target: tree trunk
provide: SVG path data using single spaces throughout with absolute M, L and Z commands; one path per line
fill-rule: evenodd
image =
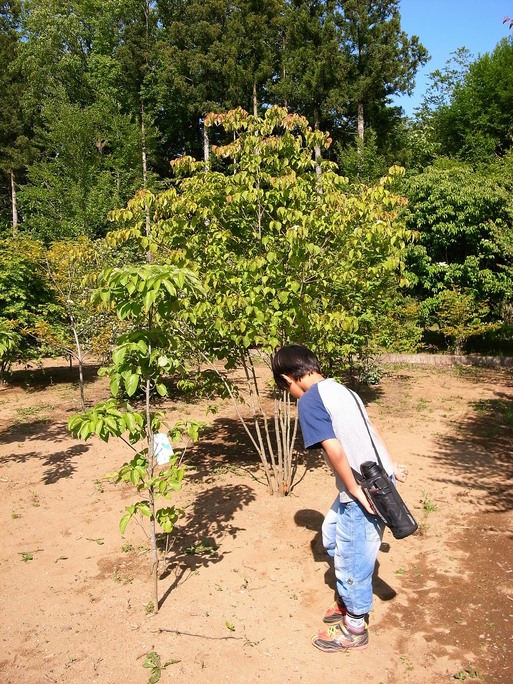
M 68 303 L 67 309 L 73 335 L 75 340 L 75 344 L 77 352 L 77 357 L 79 373 L 79 384 L 80 396 L 82 411 L 86 410 L 85 402 L 83 369 L 84 361 L 80 342 L 74 319 L 73 313 L 69 304 Z M 72 358 L 70 353 L 70 363 Z
M 14 169 L 10 169 L 11 193 L 12 215 L 12 232 L 13 238 L 16 238 L 18 234 L 18 217 L 17 204 L 16 189 Z
M 282 80 L 285 84 L 286 75 L 286 71 L 285 62 L 282 67 Z M 284 99 L 283 106 L 288 109 L 288 100 L 286 95 Z M 285 40 L 283 37 L 282 46 L 282 52 L 284 55 L 285 51 Z
M 210 170 L 210 149 L 209 136 L 208 129 L 203 120 L 203 150 L 205 166 L 206 171 Z
M 253 83 L 253 93 L 252 97 L 253 105 L 253 113 L 256 118 L 258 115 L 258 110 L 257 89 L 257 84 L 255 80 Z
M 364 130 L 365 126 L 364 115 L 364 103 L 360 101 L 358 104 L 357 125 L 357 131 L 359 139 L 364 143 Z
M 298 417 L 292 418 L 292 407 L 289 395 L 281 391 L 279 398 L 275 398 L 273 416 L 270 416 L 262 404 L 259 383 L 249 350 L 241 350 L 241 363 L 246 379 L 246 391 L 240 386 L 240 393 L 234 393 L 232 387 L 217 367 L 208 359 L 207 355 L 201 352 L 204 359 L 225 385 L 241 424 L 259 457 L 263 468 L 270 495 L 285 496 L 289 494 L 292 488 L 297 469 L 294 447 L 298 429 Z M 240 408 L 242 402 L 251 410 L 251 420 L 244 416 Z M 270 427 L 274 422 L 274 434 Z
M 141 101 L 141 140 L 142 144 L 141 149 L 142 173 L 143 177 L 143 186 L 146 191 L 148 184 L 147 148 L 146 147 L 145 120 L 145 112 L 144 103 Z M 151 231 L 151 226 L 150 209 L 148 203 L 145 201 L 145 228 L 146 236 L 149 238 Z M 151 263 L 152 259 L 151 250 L 147 249 L 146 259 L 148 263 Z
M 319 183 L 322 173 L 320 163 L 321 154 L 321 150 L 320 146 L 316 143 L 314 150 L 315 168 L 317 180 Z M 319 118 L 319 112 L 316 106 L 314 109 L 314 126 L 315 130 L 319 130 L 320 125 Z
M 159 602 L 158 579 L 159 560 L 156 531 L 156 517 L 155 494 L 151 486 L 148 490 L 150 509 L 151 513 L 150 518 L 150 550 L 152 561 L 152 574 L 154 598 L 153 601 L 154 607 L 153 612 L 156 614 L 159 610 Z M 154 438 L 151 424 L 150 383 L 149 377 L 146 381 L 145 394 L 145 406 L 148 465 L 147 472 L 148 480 L 154 477 L 155 465 Z M 148 323 L 150 329 L 152 324 L 152 317 L 150 312 Z M 148 350 L 148 358 L 151 354 L 151 345 Z

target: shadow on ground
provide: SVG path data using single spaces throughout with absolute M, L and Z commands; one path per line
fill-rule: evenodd
M 189 479 L 204 482 L 212 481 L 220 471 L 242 469 L 263 485 L 267 487 L 262 470 L 261 461 L 256 449 L 240 421 L 236 418 L 218 417 L 204 433 L 198 442 L 190 448 L 187 459 L 190 465 L 194 467 L 196 472 L 189 475 Z M 299 430 L 296 441 L 295 487 L 300 482 L 306 471 L 324 466 L 324 461 L 318 450 L 305 452 L 301 449 L 302 444 Z M 271 439 L 275 437 L 271 428 Z
M 513 509 L 513 455 L 511 446 L 513 442 L 513 396 L 497 390 L 493 398 L 471 404 L 472 412 L 465 420 L 453 425 L 452 434 L 439 437 L 437 441 L 438 451 L 432 456 L 454 471 L 454 475 L 444 476 L 443 483 L 448 481 L 462 489 L 460 494 L 471 493 L 479 495 L 484 511 L 506 512 Z M 435 472 L 432 477 L 437 480 Z
M 0 457 L 0 464 L 14 463 L 19 464 L 28 464 L 36 459 L 40 460 L 45 468 L 42 480 L 45 485 L 54 484 L 63 478 L 70 477 L 78 469 L 73 460 L 91 450 L 91 444 L 75 444 L 49 454 L 38 451 L 25 451 L 25 447 L 33 442 L 36 444 L 45 441 L 58 445 L 69 441 L 70 436 L 64 424 L 56 423 L 49 420 L 39 420 L 29 423 L 16 423 L 0 433 L 0 444 L 10 445 L 12 451 Z
M 321 562 L 328 563 L 328 567 L 324 575 L 324 582 L 334 593 L 334 598 L 336 598 L 336 581 L 333 560 L 325 551 L 322 541 L 322 525 L 324 518 L 324 514 L 312 509 L 301 509 L 295 513 L 294 520 L 296 525 L 315 532 L 310 544 L 313 558 L 315 562 Z M 376 561 L 373 577 L 373 593 L 383 601 L 388 601 L 392 599 L 397 595 L 395 590 L 389 584 L 379 577 L 379 561 Z M 387 553 L 390 547 L 387 543 L 381 544 L 380 551 Z
M 243 484 L 228 484 L 213 486 L 197 495 L 194 501 L 186 511 L 183 521 L 174 529 L 171 549 L 165 549 L 166 567 L 161 576 L 161 580 L 174 573 L 174 578 L 161 600 L 162 605 L 173 590 L 197 570 L 222 561 L 226 554 L 220 546 L 221 540 L 227 536 L 235 539 L 244 529 L 234 525 L 233 520 L 236 513 L 256 499 L 256 495 L 251 487 Z M 166 536 L 162 535 L 159 541 L 161 547 L 165 544 Z
M 42 367 L 36 363 L 28 364 L 23 368 L 19 368 L 10 372 L 7 376 L 6 383 L 10 386 L 18 387 L 22 388 L 28 392 L 35 392 L 44 390 L 53 385 L 58 385 L 79 382 L 79 372 L 76 364 L 70 367 L 63 359 L 57 359 L 52 363 Z M 84 382 L 89 385 L 98 379 L 98 370 L 100 365 L 96 363 L 85 363 L 83 370 Z

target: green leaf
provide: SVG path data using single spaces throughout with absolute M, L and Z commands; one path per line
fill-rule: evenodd
M 119 529 L 121 534 L 124 534 L 127 526 L 133 515 L 134 514 L 129 512 L 122 516 L 120 520 L 119 525 Z
M 160 383 L 156 384 L 156 390 L 160 396 L 165 397 L 163 396 L 167 396 L 167 388 L 165 384 L 163 383 Z
M 137 390 L 139 385 L 139 376 L 135 374 L 130 374 L 125 380 L 125 390 L 128 396 L 133 396 Z

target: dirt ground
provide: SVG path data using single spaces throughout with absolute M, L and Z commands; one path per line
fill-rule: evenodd
M 297 484 L 288 498 L 270 497 L 261 481 L 262 473 L 229 403 L 222 402 L 201 442 L 188 453 L 189 475 L 175 502 L 187 508 L 161 566 L 161 611 L 155 616 L 146 613 L 152 595 L 145 530 L 133 523 L 121 537 L 117 523 L 134 495 L 102 478 L 127 460 L 128 452 L 123 442 L 77 441 L 66 434 L 66 421 L 77 409 L 76 371 L 53 361 L 42 370 L 15 371 L 12 384 L 0 386 L 0 476 L 2 541 L 0 552 L 1 619 L 0 674 L 1 684 L 140 684 L 148 683 L 152 670 L 143 667 L 148 652 L 155 651 L 162 661 L 161 682 L 306 682 L 310 684 L 353 681 L 381 684 L 403 683 L 428 684 L 457 681 L 503 684 L 513 683 L 513 456 L 513 371 L 390 365 L 380 386 L 363 392 L 371 416 L 378 424 L 395 459 L 409 465 L 410 477 L 400 490 L 419 523 L 419 533 L 399 542 L 386 530 L 376 572 L 369 649 L 355 653 L 325 654 L 312 647 L 310 637 L 322 624 L 322 615 L 333 599 L 334 578 L 319 541 L 320 524 L 335 495 L 332 477 L 318 454 L 301 455 Z M 170 401 L 164 406 L 171 420 L 181 417 L 204 419 L 204 405 Z M 105 383 L 91 368 L 85 395 L 91 402 L 107 396 Z

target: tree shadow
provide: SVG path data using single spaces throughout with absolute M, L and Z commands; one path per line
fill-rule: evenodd
M 20 451 L 15 446 L 10 453 L 0 456 L 0 463 L 6 464 L 11 463 L 23 464 L 28 463 L 35 459 L 41 460 L 46 469 L 42 479 L 44 484 L 54 484 L 61 479 L 69 477 L 78 469 L 72 460 L 90 450 L 91 444 L 74 444 L 65 449 L 49 454 L 43 454 L 39 451 Z M 10 445 L 18 445 L 25 443 L 47 441 L 57 444 L 69 441 L 69 434 L 64 424 L 54 422 L 50 419 L 41 419 L 28 423 L 16 423 L 0 433 L 0 444 Z
M 29 422 L 17 422 L 0 432 L 0 443 L 7 444 L 35 441 L 44 441 L 61 442 L 67 439 L 69 440 L 70 436 L 65 423 L 56 422 L 51 419 L 39 419 Z M 24 457 L 21 455 L 12 454 L 5 459 L 8 460 L 17 460 Z
M 438 451 L 432 455 L 435 459 L 448 466 L 456 473 L 452 476 L 444 475 L 443 479 L 434 477 L 435 481 L 456 486 L 460 490 L 455 496 L 476 495 L 480 498 L 480 510 L 491 512 L 506 512 L 513 509 L 513 455 L 511 447 L 513 439 L 513 396 L 497 390 L 494 398 L 471 403 L 474 412 L 454 427 L 454 432 L 450 435 L 445 435 L 437 440 Z
M 220 471 L 234 469 L 242 469 L 259 482 L 266 485 L 260 458 L 245 429 L 237 418 L 217 417 L 202 435 L 201 439 L 188 450 L 187 462 L 196 470 L 188 476 L 191 481 L 211 482 Z M 305 451 L 301 449 L 301 436 L 299 431 L 296 442 L 296 476 L 292 487 L 296 486 L 307 470 L 312 470 L 317 467 L 324 467 L 324 460 L 317 451 Z M 271 428 L 270 433 L 273 439 L 275 429 Z
M 336 588 L 336 581 L 333 558 L 326 553 L 322 541 L 322 532 L 321 530 L 324 517 L 320 512 L 312 509 L 302 509 L 295 512 L 294 519 L 296 525 L 315 532 L 310 544 L 313 558 L 315 562 L 323 562 L 329 564 L 324 574 L 324 582 L 334 593 L 334 601 L 337 597 Z M 373 592 L 380 600 L 385 601 L 391 600 L 396 596 L 396 592 L 389 584 L 379 577 L 379 561 L 376 560 L 373 576 Z M 390 545 L 382 543 L 379 551 L 388 552 Z
M 26 365 L 25 367 L 12 370 L 7 374 L 6 383 L 9 386 L 18 387 L 22 388 L 28 392 L 35 392 L 42 391 L 53 385 L 57 385 L 73 383 L 78 385 L 79 381 L 78 367 L 75 363 L 72 367 L 64 359 L 55 359 L 54 363 L 44 367 L 35 363 Z M 99 379 L 98 372 L 101 364 L 95 363 L 88 363 L 83 366 L 84 383 L 90 384 Z
M 174 573 L 174 579 L 161 599 L 159 605 L 163 604 L 174 588 L 185 581 L 197 570 L 222 561 L 226 554 L 222 549 L 223 539 L 227 536 L 235 539 L 243 529 L 233 524 L 235 513 L 255 500 L 256 496 L 251 487 L 241 484 L 227 484 L 214 486 L 199 494 L 188 508 L 181 524 L 176 526 L 172 538 L 172 547 L 165 555 L 166 566 L 159 578 L 164 579 Z
M 28 463 L 34 459 L 39 459 L 46 468 L 42 481 L 46 485 L 54 484 L 61 479 L 72 476 L 77 471 L 77 466 L 73 463 L 73 459 L 89 451 L 90 445 L 80 444 L 72 446 L 65 450 L 50 454 L 44 455 L 37 451 L 26 452 L 20 454 L 14 453 L 0 457 L 0 463 L 16 462 L 17 463 Z
M 72 461 L 72 460 L 88 451 L 90 447 L 84 444 L 81 444 L 72 446 L 66 450 L 54 453 L 46 456 L 43 461 L 43 465 L 47 467 L 43 479 L 43 483 L 47 485 L 54 484 L 63 478 L 70 477 L 77 469 L 76 465 Z
M 385 392 L 383 388 L 379 385 L 358 384 L 354 387 L 350 386 L 359 396 L 364 404 L 366 406 L 371 403 L 378 400 L 384 396 Z

